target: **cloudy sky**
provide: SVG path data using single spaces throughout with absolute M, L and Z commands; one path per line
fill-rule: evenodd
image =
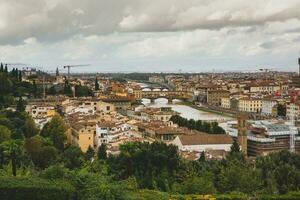
M 292 71 L 296 70 L 300 47 L 300 0 L 253 0 L 249 1 L 239 0 L 98 0 L 0 0 L 0 60 L 9 63 L 24 63 L 41 67 L 50 70 L 69 64 L 92 64 L 88 67 L 77 67 L 74 71 L 114 72 L 143 71 L 176 71 L 192 72 L 209 71 L 254 70 L 260 68 L 269 68 Z

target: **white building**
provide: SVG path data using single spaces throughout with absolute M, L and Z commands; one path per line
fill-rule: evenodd
M 221 107 L 226 109 L 230 109 L 230 97 L 222 97 L 221 100 Z
M 273 100 L 268 100 L 264 99 L 266 100 L 262 100 L 262 109 L 261 113 L 265 115 L 271 115 L 275 114 L 273 112 L 273 108 L 277 105 L 277 101 Z
M 182 135 L 177 136 L 172 143 L 177 146 L 180 151 L 196 151 L 198 152 L 216 150 L 230 151 L 233 141 L 231 137 L 231 136 L 224 134 L 220 135 L 208 134 L 203 133 L 203 134 Z
M 95 143 L 95 147 L 98 148 L 102 143 L 107 144 L 116 140 L 122 136 L 126 135 L 130 135 L 131 128 L 129 124 L 125 123 L 121 123 L 117 124 L 118 123 L 109 122 L 105 121 L 107 122 L 101 122 L 97 124 L 96 125 Z
M 65 112 L 68 113 L 74 113 L 79 112 L 89 114 L 94 114 L 97 112 L 105 113 L 109 113 L 115 111 L 115 106 L 112 104 L 101 101 L 93 101 L 87 100 L 85 101 L 79 101 L 71 102 L 66 105 L 65 106 Z
M 286 115 L 288 119 L 292 119 L 292 115 L 294 114 L 294 120 L 298 120 L 299 118 L 300 112 L 300 108 L 299 104 L 295 104 L 289 103 L 288 105 L 287 103 L 286 111 Z

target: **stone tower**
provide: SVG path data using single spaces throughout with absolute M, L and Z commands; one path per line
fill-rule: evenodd
M 238 116 L 238 142 L 241 148 L 241 150 L 247 157 L 247 121 L 248 117 L 247 114 L 243 113 L 239 113 Z

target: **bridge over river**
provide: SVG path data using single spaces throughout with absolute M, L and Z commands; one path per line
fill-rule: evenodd
M 155 90 L 143 90 L 142 93 L 142 98 L 146 99 L 150 99 L 152 103 L 153 102 L 156 101 L 154 100 L 160 98 L 164 98 L 168 99 L 168 103 L 172 103 L 173 100 L 176 99 L 184 101 L 186 101 L 192 98 L 192 93 L 187 91 L 169 91 L 164 89 L 162 90 L 153 89 Z

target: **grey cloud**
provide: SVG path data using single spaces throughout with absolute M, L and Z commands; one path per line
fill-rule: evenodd
M 246 3 L 242 1 L 232 0 L 227 0 L 225 5 L 223 0 L 210 1 L 206 0 L 191 0 L 187 1 L 177 0 L 87 0 L 60 0 L 50 5 L 48 0 L 9 0 L 0 0 L 0 4 L 4 10 L 0 10 L 0 44 L 18 44 L 23 42 L 26 38 L 35 37 L 38 41 L 49 42 L 58 41 L 66 39 L 76 35 L 101 35 L 116 32 L 157 32 L 176 31 L 200 29 L 208 29 L 215 30 L 227 27 L 250 27 L 248 31 L 255 31 L 250 28 L 278 21 L 284 21 L 295 18 L 300 19 L 300 4 L 295 1 L 290 0 L 285 1 L 285 9 L 280 9 L 275 11 L 264 13 L 264 9 L 271 5 L 272 0 L 266 1 L 256 0 Z M 1 28 L 1 19 L 4 25 Z
M 261 43 L 259 46 L 265 49 L 271 49 L 277 46 L 276 42 L 269 41 L 267 42 Z

